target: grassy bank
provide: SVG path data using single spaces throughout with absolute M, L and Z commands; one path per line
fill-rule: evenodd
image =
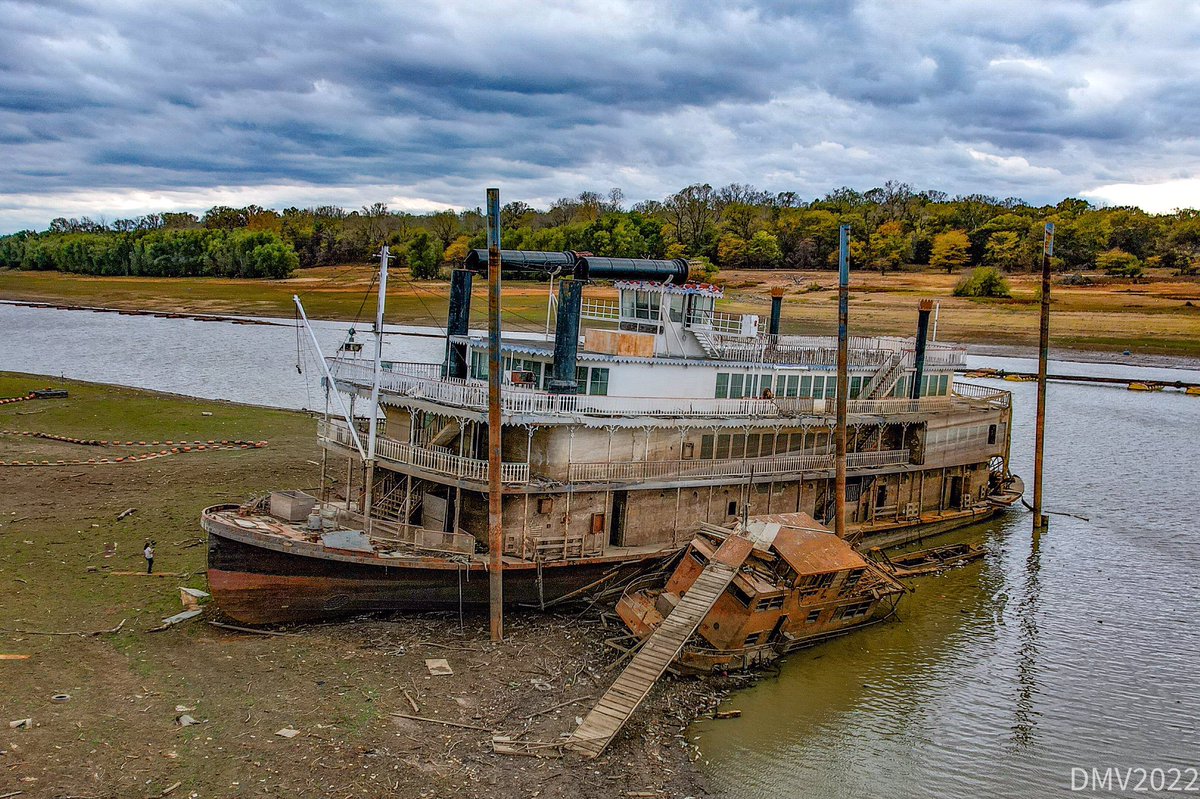
M 117 797 L 158 795 L 179 782 L 171 796 L 617 796 L 648 791 L 675 797 L 703 792 L 677 736 L 710 693 L 694 684 L 668 683 L 605 758 L 585 766 L 575 759 L 543 760 L 494 755 L 485 730 L 437 725 L 391 715 L 414 712 L 406 691 L 423 716 L 550 741 L 574 726 L 575 715 L 612 680 L 602 632 L 570 616 L 509 614 L 509 640 L 496 647 L 488 642 L 486 617 L 416 614 L 292 630 L 289 637 L 247 635 L 221 630 L 197 619 L 155 634 L 149 630 L 180 609 L 179 586 L 205 588 L 205 548 L 198 526 L 198 513 L 208 504 L 243 500 L 275 487 L 313 487 L 319 478 L 313 420 L 307 415 L 0 372 L 0 398 L 51 385 L 68 389 L 70 398 L 0 405 L 0 429 L 37 431 L 81 438 L 138 440 L 239 438 L 270 441 L 265 449 L 191 452 L 139 463 L 43 467 L 0 467 L 0 654 L 29 655 L 25 660 L 0 660 L 0 723 L 32 717 L 33 729 L 7 729 L 0 747 L 0 795 Z M 0 433 L 0 460 L 73 460 L 127 452 Z M 141 548 L 146 537 L 158 540 L 156 569 L 171 577 L 145 577 Z M 430 677 L 424 658 L 448 657 L 454 677 Z M 201 723 L 183 728 L 175 721 L 184 711 Z M 117 634 L 40 635 L 109 630 L 124 622 Z M 289 725 L 301 733 L 290 740 L 274 734 Z M 573 699 L 581 701 L 547 713 L 538 712 Z
M 295 277 L 278 281 L 189 278 L 111 278 L 0 270 L 0 298 L 138 310 L 199 312 L 292 317 L 292 294 L 300 294 L 311 317 L 326 319 L 371 318 L 374 306 L 371 266 L 350 266 L 304 270 Z M 1159 271 L 1138 282 L 1097 277 L 1091 286 L 1060 285 L 1055 285 L 1052 345 L 1056 348 L 1200 357 L 1200 280 Z M 852 278 L 852 324 L 858 334 L 910 335 L 915 325 L 915 301 L 929 296 L 942 302 L 937 337 L 965 343 L 1035 346 L 1037 341 L 1039 278 L 1029 275 L 1009 276 L 1013 298 L 978 300 L 951 296 L 959 276 L 936 272 L 855 272 Z M 785 288 L 784 331 L 830 333 L 836 330 L 836 276 L 829 272 L 727 271 L 719 276 L 727 291 L 726 310 L 767 314 L 771 287 Z M 388 322 L 444 325 L 449 287 L 445 281 L 413 282 L 401 269 L 389 284 Z M 544 326 L 547 301 L 545 284 L 509 282 L 504 295 L 505 323 L 509 329 L 540 330 Z M 472 323 L 485 324 L 486 300 L 482 281 L 476 281 Z

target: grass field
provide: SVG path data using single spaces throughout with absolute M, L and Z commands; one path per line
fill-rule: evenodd
M 292 294 L 300 295 L 311 317 L 327 319 L 369 318 L 373 315 L 372 266 L 345 266 L 304 270 L 288 280 L 272 281 L 189 278 L 108 278 L 0 270 L 0 298 L 138 310 L 199 312 L 292 317 Z M 1054 285 L 1052 345 L 1058 348 L 1119 352 L 1129 350 L 1140 355 L 1200 356 L 1200 279 L 1175 277 L 1163 270 L 1136 282 L 1095 277 L 1093 286 Z M 851 326 L 859 334 L 911 335 L 915 325 L 917 299 L 928 297 L 941 301 L 937 338 L 972 344 L 1035 345 L 1037 340 L 1039 278 L 1029 275 L 1011 275 L 1012 299 L 977 300 L 952 297 L 952 290 L 960 275 L 908 271 L 891 273 L 857 272 L 852 275 Z M 781 285 L 785 290 L 784 332 L 832 333 L 836 328 L 836 277 L 832 272 L 728 271 L 718 277 L 727 290 L 724 310 L 768 315 L 770 288 Z M 445 325 L 448 288 L 446 281 L 412 282 L 403 270 L 395 270 L 389 286 L 388 322 Z M 503 298 L 506 329 L 540 330 L 545 325 L 547 296 L 545 284 L 508 282 Z M 485 324 L 486 300 L 484 283 L 477 279 L 473 303 L 472 324 Z

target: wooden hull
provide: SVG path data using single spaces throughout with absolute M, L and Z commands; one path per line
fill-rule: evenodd
M 209 590 L 221 612 L 244 624 L 267 624 L 320 621 L 379 611 L 457 610 L 461 606 L 486 606 L 489 599 L 488 574 L 482 561 L 456 562 L 448 558 L 388 558 L 370 553 L 354 553 L 240 529 L 206 514 L 202 522 L 209 538 L 208 567 Z M 505 603 L 539 605 L 603 580 L 615 581 L 670 553 L 650 552 L 618 557 L 546 563 L 541 570 L 541 582 L 535 563 L 506 565 L 503 578 Z

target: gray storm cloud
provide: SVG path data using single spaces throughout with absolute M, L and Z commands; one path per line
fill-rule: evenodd
M 1192 3 L 1015 2 L 995 5 L 953 0 L 934 3 L 675 3 L 595 2 L 557 5 L 460 3 L 400 4 L 388 11 L 355 3 L 0 3 L 0 230 L 44 225 L 53 215 L 83 213 L 118 215 L 170 205 L 202 208 L 231 196 L 273 205 L 313 202 L 478 206 L 486 183 L 534 204 L 592 189 L 622 186 L 630 199 L 659 198 L 690 182 L 746 182 L 811 198 L 843 184 L 866 189 L 892 178 L 953 193 L 980 192 L 1047 202 L 1114 184 L 1188 185 L 1198 171 L 1195 45 L 1200 15 Z

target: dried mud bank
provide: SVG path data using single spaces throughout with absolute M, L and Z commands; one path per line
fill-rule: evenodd
M 663 680 L 604 756 L 588 762 L 572 754 L 553 759 L 494 754 L 492 732 L 545 743 L 560 740 L 616 677 L 618 653 L 602 643 L 615 633 L 590 614 L 511 611 L 503 644 L 489 642 L 485 616 L 434 614 L 352 619 L 343 623 L 278 630 L 286 635 L 249 634 L 211 626 L 217 609 L 159 632 L 150 631 L 181 609 L 180 587 L 204 590 L 205 547 L 196 520 L 205 504 L 246 499 L 276 486 L 315 486 L 319 459 L 311 416 L 40 377 L 0 374 L 0 397 L 51 385 L 68 389 L 69 398 L 0 405 L 0 429 L 36 430 L 66 438 L 139 440 L 244 438 L 269 441 L 262 449 L 204 451 L 140 462 L 0 469 L 0 656 L 0 728 L 0 797 L 236 796 L 543 797 L 610 796 L 679 797 L 707 795 L 686 730 L 692 719 L 711 712 L 723 687 L 712 681 Z M 81 446 L 59 439 L 0 435 L 0 460 L 70 460 Z M 146 578 L 140 549 L 147 538 L 157 540 L 156 576 Z M 445 659 L 453 674 L 431 675 L 429 659 Z

